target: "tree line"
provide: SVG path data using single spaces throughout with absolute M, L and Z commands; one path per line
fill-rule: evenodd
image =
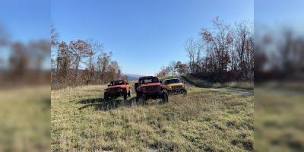
M 255 33 L 256 37 L 255 52 L 255 82 L 262 82 L 271 80 L 288 81 L 303 81 L 304 69 L 304 64 L 303 60 L 304 56 L 304 37 L 303 32 L 297 32 L 288 27 L 282 28 L 274 31 L 268 30 L 257 30 L 264 32 Z
M 10 38 L 10 35 L 3 26 L 0 25 L 0 49 L 1 53 L 0 60 L 0 87 L 4 87 L 20 85 L 26 85 L 30 84 L 32 85 L 41 84 L 45 84 L 50 82 L 50 73 L 46 66 L 50 63 L 48 61 L 50 53 L 50 44 L 48 40 L 44 39 L 34 40 L 27 42 L 14 40 Z
M 52 79 L 52 87 L 55 88 L 59 87 L 68 86 L 95 84 L 99 84 L 106 83 L 112 80 L 117 79 L 128 79 L 122 73 L 118 62 L 112 59 L 112 52 L 106 52 L 103 48 L 102 44 L 98 42 L 82 40 L 80 39 L 68 42 L 62 41 L 59 42 L 57 39 L 58 35 L 53 28 L 51 31 L 52 58 L 51 60 L 52 64 L 52 73 L 51 71 Z
M 254 77 L 254 47 L 253 30 L 251 26 L 245 22 L 240 23 L 233 25 L 228 25 L 224 23 L 221 19 L 217 17 L 213 21 L 212 28 L 202 28 L 199 34 L 200 38 L 196 40 L 194 39 L 189 39 L 186 41 L 185 50 L 187 54 L 188 60 L 187 64 L 180 61 L 175 62 L 173 61 L 170 65 L 163 67 L 157 75 L 162 77 L 167 75 L 181 75 L 190 74 L 211 81 L 223 82 L 226 81 L 253 81 Z

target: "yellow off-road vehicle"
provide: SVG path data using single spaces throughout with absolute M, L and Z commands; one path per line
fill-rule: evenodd
M 186 95 L 187 93 L 187 91 L 185 85 L 180 79 L 176 78 L 172 78 L 168 79 L 164 79 L 162 82 L 164 86 L 169 94 L 181 94 Z

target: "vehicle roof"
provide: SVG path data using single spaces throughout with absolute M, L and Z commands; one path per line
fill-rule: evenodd
M 113 80 L 110 82 L 115 82 L 124 81 L 125 83 L 125 80 Z
M 163 80 L 164 81 L 176 79 L 181 80 L 178 78 L 168 78 Z
M 146 79 L 153 78 L 157 78 L 159 77 L 151 76 L 145 76 L 138 78 L 141 79 Z

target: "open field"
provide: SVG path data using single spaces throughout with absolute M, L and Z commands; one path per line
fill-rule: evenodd
M 101 151 L 170 151 L 253 151 L 254 127 L 253 123 L 254 119 L 254 101 L 252 95 L 245 96 L 232 93 L 200 88 L 190 88 L 188 96 L 170 96 L 169 103 L 164 104 L 160 104 L 155 101 L 150 100 L 146 106 L 135 102 L 134 95 L 124 102 L 120 98 L 110 103 L 102 101 L 102 91 L 105 86 L 83 86 L 85 87 L 69 88 L 58 90 L 52 90 L 51 121 L 51 145 L 52 151 L 92 151 L 96 150 Z
M 1 90 L 0 93 L 0 151 L 27 151 L 36 152 L 48 151 L 50 148 L 50 108 L 51 104 L 50 93 L 50 87 L 46 86 L 41 86 L 37 87 L 32 86 L 30 87 L 18 88 Z
M 282 87 L 268 87 L 269 85 L 255 88 L 255 129 L 255 149 L 258 151 L 304 151 L 304 114 L 303 107 L 304 105 L 303 84 L 298 84 L 299 88 L 298 91 L 295 91 L 294 87 L 289 87 L 285 85 Z

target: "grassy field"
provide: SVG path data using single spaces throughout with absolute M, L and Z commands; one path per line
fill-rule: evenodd
M 297 91 L 291 88 L 283 87 L 257 87 L 255 90 L 255 129 L 255 149 L 258 151 L 300 151 L 304 151 L 304 113 L 303 109 L 304 105 L 303 85 L 298 85 L 303 87 Z
M 50 97 L 50 87 L 44 86 L 40 87 L 29 87 L 8 89 L 4 89 L 0 91 L 0 151 L 26 151 L 37 152 L 48 151 L 50 148 L 50 108 L 51 104 Z
M 84 86 L 86 87 L 68 88 L 57 90 L 52 90 L 51 95 L 52 99 L 51 112 L 51 147 L 52 151 L 252 151 L 254 138 L 254 103 L 253 96 L 244 96 L 236 94 L 216 91 L 208 89 L 194 88 L 190 88 L 188 96 L 170 96 L 168 104 L 160 104 L 155 101 L 150 100 L 146 106 L 135 102 L 134 97 L 130 97 L 126 102 L 119 98 L 111 103 L 103 101 L 102 97 L 104 86 Z

